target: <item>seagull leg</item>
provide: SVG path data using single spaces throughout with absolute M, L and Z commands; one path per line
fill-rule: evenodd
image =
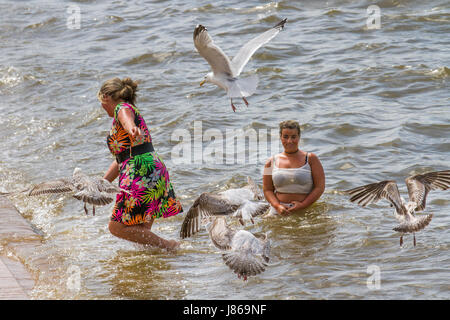
M 84 209 L 87 216 L 88 214 L 88 210 L 85 202 L 84 205 Z
M 93 216 L 95 216 L 95 205 L 93 205 Z
M 231 105 L 233 112 L 237 111 L 236 110 L 236 108 L 232 101 L 232 97 L 231 99 L 230 97 Z
M 415 233 L 413 233 L 413 241 L 415 247 L 416 245 L 416 240 Z
M 404 245 L 403 244 L 403 234 L 400 238 L 400 246 Z
M 249 104 L 245 97 L 242 97 L 243 100 L 246 106 L 248 107 Z

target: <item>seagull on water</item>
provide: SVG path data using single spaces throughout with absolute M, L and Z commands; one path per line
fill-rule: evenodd
M 118 193 L 123 192 L 129 193 L 130 192 L 114 185 L 104 178 L 98 177 L 90 177 L 83 173 L 80 168 L 75 168 L 72 177 L 58 179 L 41 183 L 36 185 L 29 190 L 28 195 L 31 196 L 46 194 L 71 193 L 73 197 L 80 201 L 84 202 L 84 209 L 87 215 L 88 211 L 86 205 L 88 203 L 93 205 L 93 215 L 95 215 L 95 206 L 101 206 L 109 204 L 114 200 L 114 196 Z
M 211 65 L 212 72 L 207 73 L 200 85 L 201 86 L 206 82 L 212 83 L 224 89 L 231 101 L 231 107 L 235 113 L 236 108 L 233 102 L 232 98 L 242 98 L 247 107 L 248 103 L 245 97 L 251 96 L 256 90 L 258 79 L 256 75 L 243 79 L 238 79 L 238 77 L 251 57 L 260 47 L 268 42 L 278 34 L 283 29 L 287 19 L 284 19 L 272 28 L 256 37 L 248 42 L 240 49 L 235 57 L 231 61 L 225 54 L 219 46 L 215 45 L 211 37 L 208 33 L 206 28 L 202 25 L 197 25 L 194 31 L 193 36 L 194 44 L 200 55 Z
M 238 279 L 242 277 L 245 282 L 248 276 L 253 276 L 262 273 L 269 262 L 270 248 L 270 241 L 266 234 L 264 239 L 260 239 L 256 237 L 251 233 L 245 230 L 234 230 L 227 225 L 226 218 L 222 216 L 217 216 L 212 218 L 206 226 L 212 243 L 219 249 L 225 251 L 222 255 L 222 257 L 226 265 L 238 275 Z
M 270 205 L 264 200 L 264 196 L 257 184 L 249 177 L 247 177 L 247 185 L 241 188 L 225 190 L 216 194 L 207 192 L 203 193 L 196 199 L 186 215 L 181 227 L 180 236 L 183 239 L 192 235 L 199 231 L 200 226 L 204 226 L 209 222 L 211 217 L 222 216 L 229 216 L 237 218 L 242 225 L 249 220 L 254 223 L 253 217 L 261 215 L 269 209 Z
M 431 172 L 410 176 L 405 180 L 408 191 L 409 199 L 408 203 L 400 195 L 396 182 L 391 180 L 387 180 L 358 187 L 344 191 L 351 196 L 350 201 L 358 204 L 364 207 L 369 204 L 378 202 L 381 199 L 387 199 L 395 209 L 394 214 L 400 224 L 392 229 L 402 233 L 400 240 L 400 247 L 403 243 L 403 233 L 413 233 L 414 237 L 414 247 L 416 243 L 415 233 L 425 228 L 431 221 L 433 214 L 416 217 L 414 213 L 425 209 L 426 203 L 426 198 L 430 190 L 434 190 L 438 189 L 445 190 L 450 187 L 450 170 Z

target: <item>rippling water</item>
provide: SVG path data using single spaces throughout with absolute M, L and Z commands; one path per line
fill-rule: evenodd
M 220 254 L 210 242 L 205 232 L 182 242 L 182 249 L 176 255 L 135 245 L 112 236 L 106 228 L 113 205 L 98 208 L 96 217 L 85 216 L 80 202 L 64 197 L 27 198 L 19 195 L 10 198 L 22 214 L 42 235 L 42 244 L 34 250 L 10 252 L 7 241 L 0 243 L 0 253 L 17 255 L 38 278 L 32 297 L 36 299 L 416 299 L 450 299 L 450 280 L 449 193 L 442 191 L 430 193 L 426 212 L 435 214 L 431 225 L 417 235 L 418 246 L 413 248 L 411 235 L 406 235 L 404 247 L 400 248 L 392 210 L 385 201 L 364 210 L 350 203 L 341 190 L 383 179 L 396 179 L 405 196 L 404 178 L 411 174 L 448 169 L 450 152 L 449 61 L 450 7 L 447 1 L 378 1 L 381 17 L 380 29 L 367 28 L 369 1 L 146 1 L 4 1 L 0 2 L 0 111 L 0 148 L 4 150 L 0 165 L 0 191 L 20 190 L 47 179 L 70 175 L 76 165 L 91 174 L 104 174 L 111 161 L 105 142 L 111 122 L 96 100 L 96 93 L 102 82 L 114 76 L 130 76 L 141 81 L 138 104 L 151 130 L 155 147 L 168 166 L 175 189 L 186 210 L 200 193 L 244 185 L 247 174 L 261 183 L 261 168 L 272 149 L 252 151 L 246 161 L 229 163 L 176 163 L 172 151 L 181 144 L 174 134 L 180 130 L 194 135 L 195 120 L 202 124 L 202 133 L 211 128 L 222 134 L 225 142 L 235 137 L 226 135 L 227 130 L 252 130 L 259 133 L 276 129 L 279 121 L 296 118 L 302 125 L 301 148 L 319 155 L 326 173 L 326 191 L 318 202 L 301 214 L 282 219 L 260 221 L 246 229 L 259 234 L 267 232 L 272 241 L 273 257 L 266 272 L 243 283 L 222 263 Z M 268 44 L 257 52 L 244 70 L 244 77 L 255 73 L 261 82 L 247 109 L 240 101 L 234 114 L 223 91 L 215 87 L 198 85 L 209 68 L 193 47 L 192 33 L 196 24 L 202 23 L 226 53 L 233 56 L 242 44 L 286 17 L 288 21 L 284 30 Z M 169 238 L 177 238 L 184 214 L 154 224 L 155 232 Z M 366 285 L 375 276 L 371 270 L 379 270 L 380 288 Z M 74 274 L 80 275 L 80 287 L 71 285 Z M 78 9 L 80 13 L 79 30 L 74 19 Z M 207 139 L 201 150 L 211 144 Z

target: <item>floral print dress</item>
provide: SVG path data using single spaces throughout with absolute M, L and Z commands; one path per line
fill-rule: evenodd
M 119 164 L 119 186 L 124 189 L 129 190 L 130 194 L 123 192 L 117 195 L 116 201 L 111 220 L 120 222 L 126 225 L 134 225 L 147 222 L 154 218 L 167 217 L 173 216 L 183 211 L 180 201 L 176 198 L 174 190 L 169 178 L 169 173 L 163 161 L 155 151 L 152 151 L 131 157 Z M 114 111 L 114 118 L 110 133 L 107 138 L 108 147 L 113 156 L 115 156 L 124 151 L 128 152 L 130 147 L 134 147 L 143 143 L 151 143 L 152 139 L 146 124 L 138 109 L 133 105 L 121 102 L 117 105 Z M 118 113 L 123 108 L 128 108 L 132 110 L 135 116 L 135 124 L 143 131 L 143 136 L 135 140 L 131 138 L 118 119 Z

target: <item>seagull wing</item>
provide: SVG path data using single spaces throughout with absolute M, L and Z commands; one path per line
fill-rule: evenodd
M 222 197 L 209 193 L 202 193 L 195 201 L 186 215 L 181 227 L 180 236 L 182 238 L 189 237 L 199 231 L 200 226 L 205 224 L 205 221 L 209 221 L 209 218 L 215 216 L 228 215 L 236 211 L 239 206 L 233 204 Z
M 270 258 L 270 252 L 271 248 L 270 241 L 267 237 L 267 233 L 265 236 L 265 238 L 262 243 L 263 243 L 263 251 L 262 256 L 265 262 L 269 262 Z
M 260 47 L 268 42 L 272 39 L 283 29 L 287 19 L 285 19 L 267 31 L 261 34 L 244 45 L 239 51 L 236 56 L 232 59 L 231 63 L 233 71 L 233 76 L 237 77 L 242 71 L 244 67 L 248 62 L 251 57 Z
M 213 244 L 218 248 L 222 250 L 230 250 L 232 244 L 233 238 L 236 233 L 236 231 L 228 226 L 224 217 L 215 217 L 208 226 L 208 230 L 210 238 Z
M 213 40 L 208 33 L 206 28 L 201 25 L 197 25 L 194 31 L 193 37 L 195 46 L 201 56 L 209 63 L 214 74 L 219 74 L 223 73 L 231 77 L 233 74 L 230 60 L 221 49 L 221 48 L 214 44 Z
M 93 177 L 92 180 L 99 192 L 115 193 L 115 192 L 119 193 L 121 190 L 119 187 L 111 183 L 107 180 L 103 178 L 99 177 Z
M 430 190 L 440 189 L 445 190 L 450 187 L 450 170 L 443 171 L 431 172 L 428 173 L 415 175 L 407 178 L 405 181 L 408 189 L 409 200 L 417 204 L 416 211 L 424 210 L 426 205 L 426 198 Z
M 247 200 L 243 202 L 243 204 L 234 212 L 233 216 L 240 218 L 240 217 L 244 220 L 252 220 L 252 218 L 263 214 L 268 210 L 270 206 L 267 202 L 263 201 L 259 201 Z
M 247 176 L 247 179 L 248 185 L 251 191 L 254 193 L 256 201 L 257 200 L 262 200 L 264 199 L 264 195 L 260 188 L 254 181 L 251 177 Z
M 256 275 L 264 271 L 269 258 L 268 256 L 270 248 L 269 242 L 263 242 L 255 237 L 253 234 L 245 230 L 240 230 L 233 236 L 232 245 L 232 249 L 222 255 L 225 264 L 237 274 L 244 277 Z
M 96 177 L 92 178 L 94 184 L 99 192 L 106 193 L 115 194 L 123 192 L 130 194 L 130 191 L 122 188 L 116 185 L 101 177 Z
M 30 196 L 46 194 L 52 194 L 72 192 L 76 190 L 74 184 L 73 178 L 62 178 L 60 179 L 54 180 L 41 183 L 36 185 L 29 191 L 28 195 Z
M 236 211 L 239 206 L 233 203 L 227 199 L 220 196 L 221 195 L 217 195 L 210 193 L 203 193 L 198 199 L 199 206 L 201 211 L 203 215 L 228 215 Z
M 253 222 L 253 217 L 264 214 L 268 210 L 270 206 L 266 201 L 260 200 L 253 200 L 258 197 L 259 189 L 255 183 L 248 176 L 249 185 L 242 188 L 236 189 L 229 189 L 221 192 L 220 195 L 221 198 L 226 200 L 231 206 L 229 213 L 232 213 L 232 216 L 238 218 L 242 218 L 242 220 L 240 219 L 241 224 L 244 224 L 243 220 L 250 220 Z
M 378 202 L 381 199 L 385 199 L 389 201 L 395 208 L 398 214 L 406 214 L 406 210 L 403 204 L 402 199 L 399 192 L 398 187 L 395 181 L 386 180 L 376 183 L 374 183 L 358 187 L 345 191 L 345 193 L 351 195 L 350 201 L 355 202 L 359 205 L 364 207 L 369 204 Z
M 104 188 L 99 188 L 99 179 L 96 177 L 92 178 L 85 175 L 86 176 L 80 176 L 75 183 L 76 192 L 73 195 L 73 197 L 80 201 L 94 205 L 100 206 L 105 205 L 111 203 L 114 199 L 112 194 L 102 190 Z
M 114 199 L 114 197 L 111 193 L 103 192 L 99 192 L 99 191 L 83 189 L 72 196 L 78 200 L 94 205 L 101 206 L 111 203 Z
M 199 209 L 197 205 L 194 204 L 189 210 L 186 215 L 183 221 L 180 232 L 180 238 L 184 239 L 185 238 L 189 237 L 199 231 L 199 227 L 201 223 L 200 221 L 201 217 L 199 213 Z

